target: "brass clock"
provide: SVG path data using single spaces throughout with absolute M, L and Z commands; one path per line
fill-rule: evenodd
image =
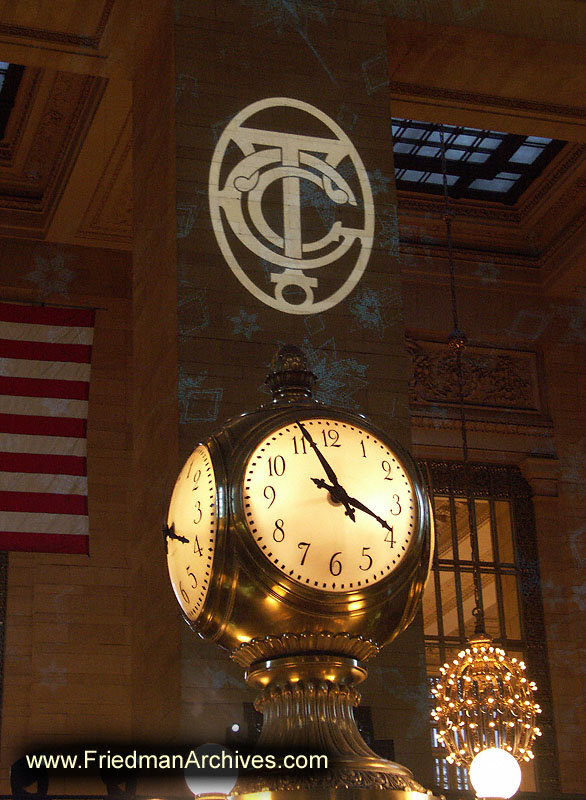
M 429 501 L 417 465 L 402 447 L 360 415 L 319 403 L 310 396 L 314 377 L 297 347 L 282 348 L 267 381 L 273 396 L 268 404 L 231 420 L 197 446 L 180 473 L 171 499 L 165 531 L 169 571 L 174 592 L 188 622 L 194 629 L 230 652 L 232 658 L 246 669 L 246 681 L 261 691 L 256 703 L 265 720 L 259 744 L 270 748 L 286 741 L 291 748 L 328 752 L 331 766 L 326 779 L 331 790 L 351 786 L 406 791 L 419 795 L 423 791 L 406 768 L 378 757 L 362 740 L 352 716 L 360 697 L 353 687 L 366 677 L 365 662 L 409 626 L 417 610 L 430 567 L 433 544 L 433 528 Z M 256 791 L 265 790 L 275 778 L 258 777 Z M 297 777 L 281 778 L 289 788 L 297 787 Z M 318 796 L 328 796 L 322 783 Z

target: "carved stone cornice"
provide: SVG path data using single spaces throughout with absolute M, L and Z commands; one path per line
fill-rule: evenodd
M 477 408 L 541 412 L 537 370 L 537 356 L 534 352 L 470 346 L 466 346 L 461 360 L 462 366 L 464 405 Z M 405 342 L 412 361 L 412 371 L 409 384 L 410 400 L 413 407 L 419 404 L 446 404 L 455 406 L 459 403 L 457 364 L 455 354 L 442 342 L 416 340 L 408 337 Z
M 95 28 L 91 34 L 87 35 L 78 34 L 71 32 L 2 23 L 0 27 L 0 36 L 6 39 L 26 39 L 46 43 L 75 46 L 82 48 L 97 49 L 109 19 L 115 0 L 105 0 Z
M 531 438 L 550 438 L 553 428 L 552 423 L 541 425 L 533 425 L 529 422 L 509 422 L 473 420 L 467 415 L 466 422 L 467 430 L 473 432 L 500 435 L 506 435 L 521 436 Z M 421 429 L 430 429 L 461 432 L 461 420 L 455 416 L 453 418 L 414 412 L 411 415 L 411 423 L 413 427 Z

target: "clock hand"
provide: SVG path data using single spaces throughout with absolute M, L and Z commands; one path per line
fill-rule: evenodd
M 346 494 L 347 501 L 357 509 L 362 511 L 370 515 L 380 523 L 382 527 L 392 532 L 392 529 L 384 519 L 379 516 L 360 501 Z
M 313 439 L 303 424 L 296 420 L 296 423 L 300 429 L 304 437 L 308 442 L 314 451 L 323 468 L 327 476 L 335 487 L 339 487 L 340 485 L 336 475 L 334 471 L 318 448 Z
M 322 479 L 320 478 L 311 478 L 317 487 L 326 489 L 330 494 L 333 500 L 342 503 L 345 508 L 345 515 L 349 517 L 355 522 L 355 511 L 349 504 L 347 500 L 348 497 L 345 491 L 340 485 L 336 486 L 331 486 Z
M 173 522 L 170 527 L 163 523 L 163 536 L 165 544 L 166 552 L 168 552 L 168 539 L 174 539 L 183 543 L 189 543 L 189 539 L 175 533 L 174 522 Z
M 303 436 L 309 443 L 325 471 L 327 476 L 331 481 L 333 485 L 331 487 L 318 479 L 312 479 L 319 488 L 326 488 L 330 493 L 332 499 L 343 504 L 345 509 L 345 514 L 355 522 L 355 514 L 353 510 L 346 500 L 347 494 L 340 484 L 336 475 L 333 469 L 316 445 L 311 435 L 301 422 L 295 421 L 301 431 Z

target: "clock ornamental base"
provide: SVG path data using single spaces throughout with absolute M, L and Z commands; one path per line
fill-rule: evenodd
M 360 702 L 360 695 L 354 687 L 366 677 L 366 670 L 356 658 L 329 653 L 308 653 L 288 655 L 256 662 L 249 667 L 246 677 L 248 684 L 262 690 L 254 705 L 263 714 L 263 726 L 258 745 L 260 751 L 276 754 L 315 754 L 327 756 L 327 768 L 271 771 L 244 777 L 239 780 L 232 795 L 243 800 L 304 800 L 308 798 L 345 798 L 391 800 L 428 800 L 428 793 L 417 783 L 408 769 L 399 764 L 380 758 L 364 741 L 356 725 L 353 710 Z

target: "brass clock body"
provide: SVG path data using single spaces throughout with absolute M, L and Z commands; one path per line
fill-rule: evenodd
M 432 539 L 430 511 L 419 470 L 407 452 L 362 417 L 295 394 L 232 420 L 204 443 L 216 480 L 214 551 L 206 594 L 194 612 L 179 600 L 193 629 L 234 653 L 249 642 L 291 634 L 319 634 L 356 636 L 382 647 L 407 627 L 415 614 L 429 570 Z M 304 430 L 335 472 L 347 496 L 367 507 L 373 514 L 335 499 L 329 490 L 315 481 L 333 486 Z M 180 583 L 189 590 L 190 575 L 187 568 L 198 555 L 190 552 L 172 571 L 176 594 Z M 188 542 L 170 541 L 168 548 L 180 553 L 193 550 L 195 532 Z M 189 459 L 177 482 L 184 483 Z M 354 520 L 344 512 L 354 507 Z
M 265 718 L 259 745 L 271 751 L 287 742 L 287 749 L 328 753 L 329 771 L 315 784 L 307 777 L 265 775 L 240 783 L 235 795 L 243 798 L 299 796 L 337 797 L 351 786 L 362 800 L 372 797 L 424 800 L 427 796 L 407 768 L 380 758 L 362 740 L 352 713 L 360 698 L 355 686 L 367 676 L 364 663 L 411 624 L 429 572 L 433 546 L 433 527 L 429 501 L 417 465 L 403 448 L 361 416 L 311 400 L 312 375 L 305 367 L 304 355 L 295 348 L 283 348 L 278 357 L 279 368 L 266 379 L 274 394 L 272 403 L 233 419 L 197 447 L 179 475 L 171 502 L 165 534 L 171 582 L 187 621 L 198 633 L 230 651 L 232 658 L 246 668 L 246 680 L 260 692 L 255 705 Z

